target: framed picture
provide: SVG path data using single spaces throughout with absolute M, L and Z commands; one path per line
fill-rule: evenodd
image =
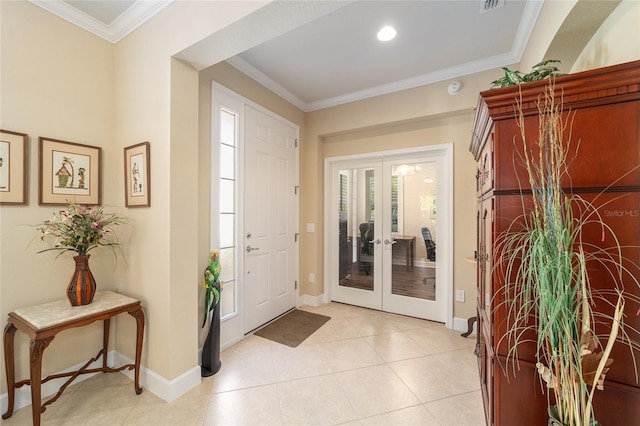
M 71 201 L 86 205 L 101 205 L 101 148 L 93 146 L 40 137 L 39 142 L 39 205 L 65 205 Z
M 0 204 L 27 204 L 28 200 L 28 135 L 26 134 L 4 130 L 0 130 Z
M 432 190 L 430 194 L 431 196 L 431 201 L 430 210 L 429 214 L 431 219 L 435 219 L 437 211 L 436 206 L 437 206 L 436 201 L 436 191 Z
M 124 148 L 125 180 L 125 207 L 150 207 L 150 146 L 149 142 L 144 142 L 139 144 Z

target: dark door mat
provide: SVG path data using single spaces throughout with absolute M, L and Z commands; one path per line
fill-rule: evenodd
M 259 330 L 253 334 L 291 347 L 296 347 L 317 330 L 324 324 L 331 319 L 330 317 L 295 309 Z

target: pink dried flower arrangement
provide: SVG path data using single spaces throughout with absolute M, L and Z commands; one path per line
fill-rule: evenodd
M 119 245 L 116 234 L 111 228 L 122 223 L 127 219 L 123 216 L 116 214 L 105 214 L 102 208 L 97 206 L 88 207 L 75 203 L 69 203 L 67 209 L 54 212 L 52 219 L 45 221 L 37 226 L 42 241 L 51 241 L 53 246 L 47 249 L 42 250 L 38 253 L 52 250 L 65 251 L 74 251 L 81 255 L 87 255 L 88 252 L 97 247 L 109 247 L 113 248 Z

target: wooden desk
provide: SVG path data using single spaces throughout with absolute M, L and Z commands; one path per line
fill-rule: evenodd
M 7 325 L 4 330 L 4 350 L 8 396 L 8 408 L 1 418 L 6 419 L 12 416 L 14 407 L 15 389 L 25 385 L 31 385 L 32 414 L 34 426 L 40 425 L 40 417 L 48 405 L 56 401 L 69 384 L 81 374 L 100 372 L 118 372 L 125 369 L 134 370 L 134 392 L 139 395 L 143 390 L 139 385 L 139 378 L 144 326 L 144 315 L 140 301 L 114 292 L 105 292 L 97 292 L 92 303 L 88 305 L 72 307 L 66 299 L 34 306 L 18 309 L 8 315 Z M 59 332 L 72 328 L 88 325 L 99 320 L 103 320 L 103 347 L 98 354 L 77 371 L 52 375 L 42 379 L 42 356 L 45 349 Z M 127 364 L 117 368 L 107 367 L 107 360 L 110 319 L 125 312 L 136 319 L 137 329 L 135 364 Z M 30 337 L 30 380 L 15 381 L 14 351 L 14 337 L 17 329 Z M 43 403 L 41 399 L 41 384 L 61 377 L 69 377 L 55 396 Z M 90 364 L 98 360 L 102 355 L 102 368 L 87 368 Z
M 406 266 L 406 270 L 407 270 L 414 265 L 415 252 L 416 236 L 394 236 L 393 239 L 396 243 L 398 247 L 405 245 Z

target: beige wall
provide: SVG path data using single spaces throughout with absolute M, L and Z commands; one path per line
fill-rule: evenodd
M 147 317 L 143 361 L 146 371 L 142 381 L 154 382 L 165 400 L 177 397 L 171 385 L 197 368 L 198 335 L 197 313 L 200 272 L 208 261 L 208 203 L 201 197 L 208 192 L 201 186 L 209 174 L 202 143 L 199 72 L 171 57 L 262 6 L 266 2 L 174 2 L 147 23 L 114 46 L 25 1 L 0 2 L 1 103 L 0 127 L 31 134 L 29 205 L 0 207 L 0 319 L 18 307 L 60 298 L 71 273 L 72 260 L 36 253 L 37 246 L 29 246 L 35 230 L 27 225 L 46 219 L 54 208 L 37 206 L 37 135 L 102 146 L 104 204 L 129 215 L 132 226 L 122 230 L 126 262 L 116 262 L 106 253 L 96 253 L 91 265 L 101 289 L 115 289 L 142 299 Z M 301 152 L 301 223 L 317 223 L 316 234 L 302 233 L 300 277 L 316 272 L 316 284 L 301 289 L 311 295 L 319 294 L 322 277 L 322 160 L 334 151 L 325 142 L 330 135 L 366 133 L 374 147 L 357 140 L 336 149 L 342 152 L 359 152 L 386 146 L 382 128 L 392 126 L 393 147 L 417 144 L 417 133 L 455 143 L 455 261 L 459 262 L 473 249 L 474 221 L 465 221 L 473 207 L 473 163 L 467 151 L 472 115 L 478 92 L 499 74 L 499 70 L 463 78 L 464 91 L 453 98 L 446 93 L 446 82 L 307 114 L 302 119 L 297 111 L 273 99 L 258 99 L 294 122 L 304 121 Z M 124 210 L 122 148 L 147 140 L 151 143 L 152 207 Z M 44 372 L 55 372 L 86 360 L 100 344 L 100 327 L 95 325 L 56 338 L 44 354 Z M 621 53 L 638 32 L 637 20 L 615 10 L 589 49 L 608 52 L 605 59 L 598 53 L 598 62 L 614 61 L 618 58 L 639 59 L 636 38 L 630 53 Z M 563 19 L 546 10 L 566 11 L 554 2 L 546 2 L 526 56 L 534 64 Z M 117 320 L 113 349 L 131 357 L 134 324 L 129 317 Z M 17 333 L 18 375 L 27 376 L 28 341 Z M 454 286 L 472 291 L 473 275 L 457 263 Z M 472 302 L 455 307 L 455 315 L 463 317 L 472 313 Z M 637 2 L 624 1 L 621 7 L 637 15 Z M 414 132 L 403 127 L 414 123 L 426 126 Z M 6 392 L 4 369 L 0 369 L 1 392 Z M 581 63 L 588 67 L 590 52 L 586 50 Z
M 116 79 L 116 145 L 118 149 L 145 140 L 151 141 L 152 205 L 149 209 L 130 209 L 126 211 L 136 223 L 131 242 L 131 252 L 128 269 L 122 272 L 120 290 L 142 299 L 148 321 L 143 363 L 159 376 L 158 381 L 182 380 L 180 376 L 190 373 L 183 386 L 189 387 L 197 369 L 198 338 L 198 293 L 201 286 L 201 272 L 209 261 L 209 250 L 200 253 L 197 243 L 201 234 L 199 223 L 200 210 L 209 206 L 200 202 L 198 189 L 200 182 L 198 132 L 198 73 L 192 67 L 172 58 L 175 54 L 262 6 L 266 2 L 173 2 L 152 19 L 116 45 L 115 53 Z M 124 317 L 118 323 L 118 348 L 126 354 L 135 331 Z M 160 395 L 170 400 L 176 395 Z
M 48 218 L 55 207 L 39 207 L 37 199 L 37 135 L 100 146 L 103 154 L 103 204 L 129 216 L 131 226 L 119 229 L 126 261 L 112 259 L 109 253 L 94 253 L 90 263 L 100 290 L 117 290 L 142 300 L 147 318 L 143 359 L 148 374 L 143 374 L 143 383 L 154 381 L 162 397 L 172 400 L 171 382 L 188 371 L 197 369 L 197 293 L 200 286 L 200 271 L 208 261 L 208 250 L 202 258 L 197 251 L 198 225 L 198 169 L 184 164 L 198 164 L 198 73 L 190 67 L 171 59 L 174 54 L 265 4 L 261 2 L 175 2 L 115 46 L 26 1 L 3 2 L 1 7 L 1 128 L 31 134 L 29 205 L 25 206 L 2 206 L 0 216 L 2 243 L 0 250 L 0 319 L 16 308 L 63 297 L 73 266 L 71 257 L 64 256 L 56 260 L 52 254 L 36 254 L 39 244 L 29 245 L 36 231 L 28 225 Z M 146 140 L 151 142 L 151 208 L 124 209 L 122 148 Z M 56 372 L 85 361 L 96 353 L 101 343 L 101 326 L 96 325 L 57 337 L 44 354 L 44 373 Z M 131 358 L 136 323 L 126 316 L 116 320 L 111 347 Z M 17 332 L 16 343 L 17 375 L 28 377 L 28 340 Z M 1 390 L 6 393 L 4 372 L 1 368 Z
M 102 182 L 113 180 L 122 160 L 122 152 L 113 147 L 115 114 L 114 85 L 114 49 L 113 45 L 27 2 L 4 2 L 0 3 L 1 51 L 1 65 L 0 128 L 30 134 L 28 206 L 1 205 L 0 210 L 0 318 L 4 322 L 8 313 L 17 308 L 64 297 L 66 286 L 74 269 L 72 255 L 65 254 L 56 259 L 56 253 L 36 253 L 47 246 L 36 240 L 36 229 L 30 225 L 49 219 L 56 206 L 38 206 L 38 136 L 102 147 Z M 45 373 L 56 372 L 94 356 L 101 345 L 100 325 L 96 324 L 73 333 L 60 334 L 48 347 L 43 368 Z M 115 289 L 116 260 L 108 250 L 96 251 L 91 254 L 90 266 L 101 289 Z M 21 378 L 28 377 L 28 341 L 22 333 L 16 333 L 17 371 Z M 103 184 L 103 203 L 109 210 L 123 204 L 121 198 L 122 190 L 119 186 Z M 0 355 L 2 392 L 6 392 L 6 385 L 3 355 Z
M 640 1 L 634 0 L 623 0 L 620 5 L 616 8 L 593 36 L 572 67 L 571 72 L 576 72 L 637 60 L 640 56 Z

